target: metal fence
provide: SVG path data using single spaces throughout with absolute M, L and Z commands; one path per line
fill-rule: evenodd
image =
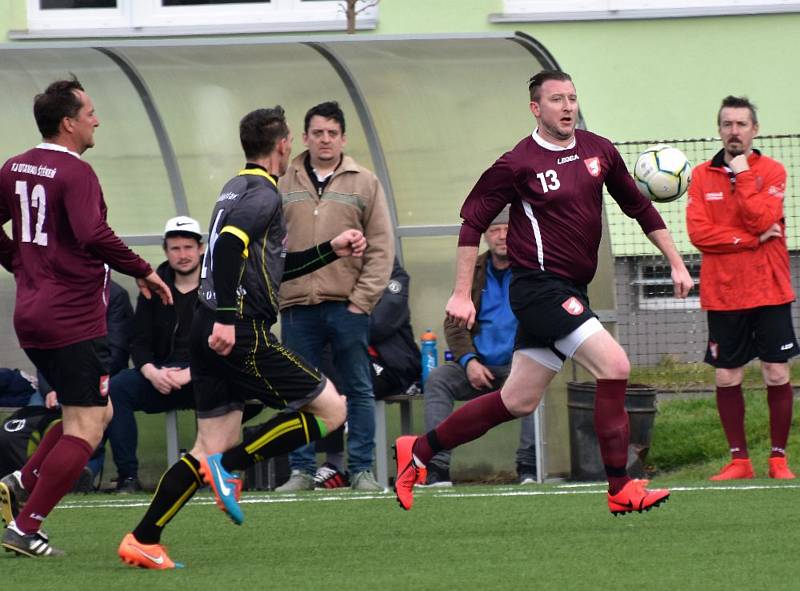
M 617 307 L 617 336 L 629 355 L 633 366 L 654 366 L 667 362 L 701 362 L 704 355 L 707 337 L 705 315 L 700 309 L 698 287 L 684 300 L 673 299 L 669 265 L 642 233 L 637 223 L 623 215 L 613 200 L 606 195 L 606 208 L 614 258 Z M 753 147 L 784 164 L 787 172 L 786 196 L 784 205 L 793 281 L 796 293 L 800 284 L 800 233 L 797 228 L 800 217 L 800 200 L 797 196 L 800 186 L 800 133 L 757 137 Z M 682 150 L 694 166 L 713 157 L 721 148 L 720 138 L 702 138 L 653 141 L 620 142 L 616 145 L 631 171 L 639 154 L 648 146 L 659 143 L 666 143 Z M 686 195 L 669 204 L 657 204 L 693 277 L 699 282 L 700 255 L 688 239 L 685 221 Z M 800 315 L 795 305 L 793 315 L 796 328 Z

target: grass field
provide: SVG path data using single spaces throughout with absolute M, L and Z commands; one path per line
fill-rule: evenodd
M 418 492 L 415 508 L 406 514 L 396 505 L 393 495 L 319 492 L 291 495 L 246 492 L 242 502 L 247 521 L 237 528 L 212 504 L 209 494 L 199 494 L 170 525 L 164 538 L 173 559 L 186 563 L 185 569 L 167 572 L 146 571 L 125 566 L 116 558 L 116 544 L 143 514 L 148 497 L 69 496 L 46 522 L 52 541 L 69 553 L 66 558 L 34 560 L 0 555 L 0 571 L 8 588 L 21 589 L 225 589 L 357 590 L 502 589 L 797 589 L 798 575 L 795 556 L 800 538 L 796 508 L 800 486 L 763 480 L 729 486 L 675 483 L 670 501 L 649 513 L 612 517 L 607 510 L 601 485 L 467 486 Z

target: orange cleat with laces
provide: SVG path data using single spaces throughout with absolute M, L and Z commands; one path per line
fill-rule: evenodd
M 610 512 L 615 516 L 633 512 L 635 511 L 641 513 L 649 510 L 667 501 L 670 495 L 669 489 L 647 489 L 648 480 L 631 480 L 615 495 L 608 494 L 608 504 Z

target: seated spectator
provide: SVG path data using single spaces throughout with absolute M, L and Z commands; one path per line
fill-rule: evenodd
M 460 328 L 453 321 L 445 320 L 444 327 L 447 344 L 456 362 L 449 362 L 433 370 L 429 375 L 424 386 L 424 395 L 426 430 L 431 430 L 452 413 L 455 401 L 465 401 L 500 388 L 508 377 L 514 345 L 517 323 L 509 302 L 509 287 L 511 279 L 510 262 L 507 255 L 506 238 L 508 226 L 508 207 L 506 207 L 486 230 L 484 237 L 489 249 L 477 259 L 471 295 L 476 311 L 476 318 L 472 329 Z M 520 441 L 516 457 L 518 481 L 525 484 L 537 481 L 533 414 L 522 419 Z M 451 453 L 443 450 L 434 456 L 427 466 L 426 486 L 452 486 L 449 469 Z
M 203 253 L 202 234 L 198 221 L 185 216 L 168 219 L 165 227 L 163 247 L 167 260 L 158 267 L 157 272 L 173 293 L 174 305 L 164 305 L 160 298 L 145 299 L 142 295 L 138 297 L 134 320 L 135 324 L 131 344 L 131 353 L 134 369 L 125 369 L 111 379 L 109 390 L 114 409 L 113 417 L 106 431 L 117 470 L 116 492 L 125 493 L 141 490 L 138 474 L 137 446 L 138 434 L 134 412 L 161 413 L 171 410 L 194 408 L 194 398 L 189 369 L 189 336 L 200 279 L 200 264 Z
M 390 281 L 372 312 L 369 324 L 369 350 L 371 374 L 375 398 L 379 399 L 417 389 L 416 385 L 421 373 L 421 358 L 411 326 L 408 299 L 410 279 L 404 268 L 395 258 Z M 316 452 L 326 452 L 326 462 L 317 469 L 313 482 L 307 488 L 334 488 L 350 486 L 349 474 L 344 471 L 344 426 L 316 443 Z M 324 373 L 337 384 L 337 376 L 330 351 L 326 350 L 323 359 L 322 368 Z
M 36 392 L 36 379 L 25 372 L 18 369 L 0 368 L 0 406 L 9 407 L 15 407 L 28 405 L 32 397 Z

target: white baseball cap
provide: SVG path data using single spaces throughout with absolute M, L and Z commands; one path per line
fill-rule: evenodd
M 187 216 L 179 216 L 169 219 L 166 223 L 164 233 L 164 238 L 166 238 L 170 235 L 176 233 L 186 233 L 194 235 L 200 240 L 202 240 L 203 235 L 198 221 Z

